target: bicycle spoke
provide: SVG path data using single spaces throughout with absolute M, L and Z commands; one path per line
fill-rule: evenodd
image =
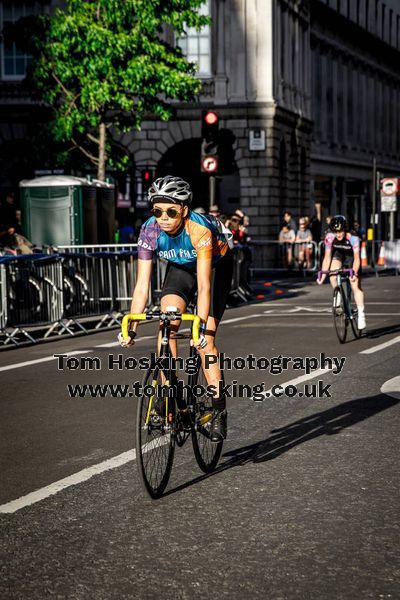
M 207 473 L 215 469 L 220 457 L 222 450 L 223 442 L 216 443 L 211 441 L 210 437 L 210 433 L 212 409 L 212 400 L 206 396 L 195 399 L 196 415 L 196 429 L 192 431 L 192 440 L 193 448 L 196 460 L 200 468 Z M 203 371 L 200 366 L 196 384 L 205 388 L 207 384 Z
M 137 420 L 137 436 L 136 440 L 137 462 L 140 478 L 147 492 L 154 498 L 161 496 L 167 485 L 171 471 L 174 452 L 174 437 L 171 431 L 171 426 L 165 424 L 165 398 L 159 395 L 157 384 L 162 385 L 161 373 L 157 369 L 154 373 L 149 371 L 143 384 L 147 386 L 151 380 L 155 393 L 151 396 L 143 395 L 139 400 Z
M 344 295 L 345 293 L 344 288 L 339 286 L 335 288 L 333 296 L 333 305 L 332 307 L 334 324 L 337 336 L 340 342 L 340 343 L 344 343 L 346 339 L 347 333 L 348 319 L 346 313 L 346 308 Z

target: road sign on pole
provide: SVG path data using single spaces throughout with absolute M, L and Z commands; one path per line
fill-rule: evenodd
M 389 196 L 395 196 L 398 192 L 398 179 L 396 178 L 385 178 L 381 180 L 381 189 L 382 195 Z
M 202 171 L 205 172 L 210 173 L 214 173 L 217 171 L 218 167 L 218 162 L 217 157 L 213 156 L 204 156 L 202 160 Z
M 397 209 L 397 195 L 399 186 L 399 182 L 398 178 L 393 177 L 391 178 L 385 178 L 381 180 L 381 212 L 395 212 Z

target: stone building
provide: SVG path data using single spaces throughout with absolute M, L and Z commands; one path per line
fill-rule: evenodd
M 199 173 L 202 108 L 213 108 L 220 118 L 220 128 L 234 135 L 235 169 L 234 173 L 220 173 L 217 179 L 217 197 L 223 211 L 227 212 L 239 204 L 251 217 L 251 232 L 254 237 L 275 239 L 284 209 L 289 209 L 297 216 L 314 213 L 314 202 L 322 203 L 322 216 L 343 212 L 367 227 L 371 221 L 373 160 L 382 176 L 400 175 L 399 79 L 400 75 L 400 4 L 395 0 L 263 0 L 216 0 L 208 5 L 214 22 L 209 32 L 189 32 L 182 48 L 201 66 L 199 73 L 205 83 L 198 105 L 177 105 L 176 119 L 169 123 L 144 122 L 141 133 L 133 133 L 129 142 L 138 170 L 150 167 L 158 173 L 173 172 L 190 178 L 198 203 L 206 206 L 208 202 L 208 175 Z M 265 133 L 265 150 L 250 150 L 250 138 L 253 131 Z M 387 217 L 379 214 L 378 197 L 379 236 L 387 235 Z
M 369 226 L 372 209 L 372 187 L 374 158 L 381 176 L 400 176 L 400 124 L 399 120 L 400 62 L 400 3 L 396 0 L 325 0 L 321 2 L 314 1 L 311 5 L 311 21 L 310 46 L 312 65 L 312 111 L 313 131 L 311 149 L 311 185 L 314 198 L 321 200 L 330 213 L 342 212 L 361 221 L 362 225 Z M 378 224 L 378 237 L 385 238 L 388 233 L 388 214 L 380 212 L 379 197 L 377 202 Z M 398 238 L 400 233 L 398 216 L 396 216 Z
M 147 119 L 140 130 L 120 135 L 120 140 L 131 152 L 135 167 L 129 175 L 132 205 L 139 207 L 143 201 L 142 173 L 148 170 L 152 174 L 173 173 L 187 178 L 193 186 L 196 204 L 206 207 L 209 202 L 209 175 L 200 171 L 202 110 L 213 109 L 219 117 L 221 169 L 216 178 L 216 200 L 226 214 L 240 205 L 251 217 L 251 235 L 255 238 L 276 239 L 283 211 L 289 208 L 297 218 L 303 214 L 313 215 L 315 201 L 321 202 L 323 214 L 342 212 L 368 226 L 372 210 L 372 174 L 374 159 L 382 175 L 400 175 L 399 72 L 400 4 L 397 0 L 247 0 L 210 0 L 204 7 L 212 15 L 212 26 L 199 32 L 189 30 L 186 36 L 177 40 L 167 31 L 166 38 L 180 45 L 190 60 L 198 64 L 203 86 L 198 102 L 189 104 L 175 103 L 176 115 L 167 123 Z M 0 150 L 6 134 L 24 140 L 26 123 L 10 123 L 10 111 L 4 110 L 5 89 L 8 94 L 8 109 L 18 97 L 18 73 L 11 82 L 5 74 L 6 62 L 3 45 L 1 49 L 0 116 Z M 380 222 L 382 236 L 386 234 L 386 216 Z M 14 3 L 4 0 L 0 5 L 4 15 L 4 7 Z M 21 173 L 21 179 L 31 173 Z M 15 96 L 10 99 L 10 88 Z

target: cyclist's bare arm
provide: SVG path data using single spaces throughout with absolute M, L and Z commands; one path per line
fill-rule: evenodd
M 210 309 L 211 299 L 211 284 L 212 262 L 212 257 L 208 258 L 203 258 L 197 261 L 197 285 L 198 289 L 197 308 L 197 313 L 203 323 L 207 323 L 207 321 Z
M 360 267 L 360 252 L 357 250 L 354 251 L 354 256 L 352 268 L 354 272 L 355 275 L 359 275 L 358 274 Z M 351 279 L 355 280 L 357 278 L 355 277 Z
M 152 260 L 148 260 L 138 259 L 137 279 L 132 298 L 130 312 L 134 314 L 143 312 L 147 304 L 152 270 Z M 119 338 L 121 345 L 125 346 L 131 346 L 135 343 L 133 339 L 127 341 L 121 341 L 120 336 Z M 136 332 L 138 324 L 136 321 L 132 321 L 130 325 L 130 330 Z
M 331 263 L 331 249 L 326 248 L 325 251 L 324 257 L 321 269 L 321 271 L 328 271 Z M 326 278 L 326 274 L 322 274 L 321 279 L 318 279 L 317 282 L 318 284 L 322 284 Z

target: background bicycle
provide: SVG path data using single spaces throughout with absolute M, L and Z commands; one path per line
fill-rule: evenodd
M 336 285 L 333 291 L 332 311 L 335 330 L 340 343 L 345 343 L 347 336 L 347 331 L 350 323 L 355 338 L 361 338 L 361 330 L 358 329 L 357 320 L 358 312 L 353 293 L 350 283 L 350 279 L 354 273 L 352 269 L 339 269 L 330 271 L 318 271 L 318 279 L 321 279 L 321 275 L 325 274 L 329 276 L 336 276 Z

